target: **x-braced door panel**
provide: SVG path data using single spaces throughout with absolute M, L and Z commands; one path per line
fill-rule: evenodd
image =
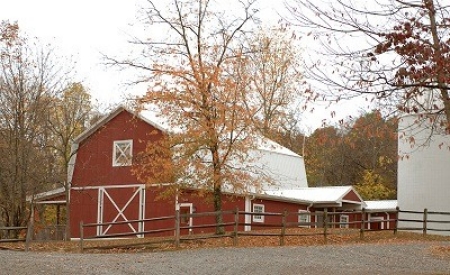
M 97 236 L 103 236 L 108 234 L 127 233 L 136 233 L 144 231 L 144 222 L 138 220 L 143 220 L 145 215 L 145 190 L 144 186 L 119 186 L 115 187 L 100 187 L 98 193 L 98 223 L 103 225 L 97 226 Z M 142 234 L 135 234 L 139 237 L 143 237 Z

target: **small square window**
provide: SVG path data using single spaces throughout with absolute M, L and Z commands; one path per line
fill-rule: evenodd
M 310 223 L 310 212 L 303 210 L 299 210 L 298 217 L 299 228 L 300 227 L 308 227 L 309 229 L 310 225 L 308 224 L 304 224 L 306 223 Z
M 347 215 L 340 215 L 340 228 L 349 228 L 349 216 Z
M 253 212 L 256 213 L 264 213 L 265 209 L 264 205 L 262 204 L 253 204 Z M 264 222 L 264 217 L 263 215 L 259 215 L 255 214 L 257 215 L 253 215 L 253 222 Z
M 122 140 L 120 141 L 114 141 L 113 148 L 113 166 L 131 166 L 132 164 L 132 158 L 133 144 L 132 140 Z

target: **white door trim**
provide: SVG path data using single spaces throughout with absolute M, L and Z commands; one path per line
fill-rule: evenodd
M 179 203 L 178 205 L 178 209 L 181 209 L 183 207 L 189 207 L 189 214 L 193 214 L 193 203 Z M 191 227 L 193 225 L 193 221 L 192 216 L 189 217 L 188 226 Z M 192 228 L 189 228 L 189 234 L 191 234 L 193 230 L 192 229 Z
M 120 216 L 125 221 L 129 221 L 124 212 L 136 197 L 138 196 L 139 201 L 138 204 L 138 219 L 143 221 L 145 214 L 145 186 L 139 185 L 128 200 L 124 206 L 120 208 L 115 201 L 108 192 L 109 189 L 117 189 L 111 186 L 105 187 L 98 187 L 98 214 L 97 223 L 104 223 L 104 213 L 105 195 L 107 200 L 112 204 L 117 212 L 117 214 L 113 220 L 107 222 L 116 222 Z M 106 235 L 112 225 L 108 225 L 105 229 L 103 225 L 97 225 L 97 235 L 100 236 Z M 136 229 L 133 225 L 129 223 L 127 224 L 134 233 L 144 231 L 144 221 L 138 223 L 138 228 Z M 138 237 L 143 237 L 143 234 L 138 234 Z M 116 188 L 124 188 L 122 185 Z M 128 188 L 132 188 L 136 186 L 131 186 Z

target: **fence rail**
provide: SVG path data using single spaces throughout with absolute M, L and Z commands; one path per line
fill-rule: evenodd
M 28 226 L 15 226 L 11 227 L 0 227 L 0 243 L 22 242 L 25 242 L 25 250 L 28 251 L 30 238 L 28 238 Z M 11 232 L 15 232 L 12 235 Z
M 169 216 L 140 220 L 100 223 L 80 223 L 80 251 L 85 250 L 84 240 L 104 238 L 118 238 L 134 236 L 157 236 L 161 233 L 173 232 L 174 235 L 159 239 L 163 242 L 170 242 L 179 248 L 180 242 L 190 240 L 216 238 L 232 238 L 234 246 L 238 244 L 239 237 L 258 236 L 263 236 L 279 237 L 279 246 L 285 245 L 285 237 L 323 236 L 324 244 L 328 241 L 329 236 L 335 234 L 344 234 L 342 230 L 336 229 L 352 228 L 351 233 L 359 233 L 359 237 L 363 239 L 366 232 L 385 230 L 390 230 L 396 235 L 399 230 L 408 231 L 422 231 L 425 236 L 428 231 L 450 232 L 450 229 L 430 228 L 429 224 L 450 224 L 450 217 L 446 220 L 436 219 L 436 215 L 445 216 L 450 216 L 450 212 L 445 212 L 417 211 L 401 210 L 397 208 L 394 212 L 367 212 L 366 210 L 350 212 L 330 212 L 326 211 L 320 212 L 289 212 L 285 211 L 281 213 L 267 212 L 250 212 L 235 210 L 186 214 L 182 214 L 177 210 L 174 216 Z M 162 221 L 171 221 L 170 227 L 124 233 L 85 236 L 84 232 L 85 228 L 128 224 L 161 222 Z M 210 216 L 235 216 L 226 222 L 216 223 L 206 222 L 186 225 L 182 223 L 182 219 L 189 220 L 193 218 L 197 221 Z M 295 232 L 287 230 L 300 227 L 312 227 L 318 229 L 313 232 Z M 195 230 L 208 228 L 211 234 L 190 234 Z M 272 217 L 271 222 L 255 222 L 254 216 L 261 218 Z M 390 214 L 386 216 L 369 218 L 369 214 L 374 215 L 379 213 Z M 339 218 L 343 215 L 347 216 L 352 215 L 353 219 L 344 221 Z M 220 235 L 213 231 L 218 228 L 228 229 Z M 399 227 L 399 222 L 405 222 L 409 224 L 418 224 L 415 226 L 405 226 Z M 252 221 L 242 222 L 244 216 L 250 216 Z M 242 229 L 250 225 L 253 229 L 249 232 Z M 297 216 L 298 222 L 292 222 L 292 216 Z M 370 227 L 375 223 L 379 225 L 375 228 Z M 158 242 L 153 239 L 147 243 L 153 243 Z M 428 219 L 429 215 L 434 215 L 432 219 Z M 416 216 L 408 218 L 408 214 Z M 91 246 L 88 248 L 100 248 Z M 305 216 L 308 217 L 305 222 Z M 395 216 L 393 219 L 390 215 Z
M 427 235 L 428 231 L 437 232 L 445 232 L 450 234 L 450 212 L 434 211 L 429 211 L 426 207 L 423 212 L 417 211 L 413 211 L 401 210 L 397 207 L 397 225 L 398 225 L 398 222 L 402 222 L 406 224 L 405 226 L 398 226 L 397 227 L 397 230 L 422 231 L 423 235 Z M 435 218 L 437 215 L 443 219 L 440 220 Z M 415 217 L 407 217 L 411 214 L 415 214 Z M 441 227 L 444 227 L 438 225 L 447 225 L 446 229 Z M 433 219 L 428 218 L 432 214 Z

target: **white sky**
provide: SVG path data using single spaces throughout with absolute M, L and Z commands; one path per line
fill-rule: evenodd
M 76 62 L 76 81 L 82 81 L 89 89 L 93 97 L 106 105 L 116 103 L 120 101 L 125 88 L 122 84 L 125 80 L 113 69 L 105 67 L 102 63 L 101 53 L 117 55 L 127 47 L 127 36 L 130 28 L 129 24 L 135 21 L 136 4 L 135 0 L 17 0 L 0 0 L 0 20 L 18 21 L 20 29 L 31 37 L 37 37 L 43 43 L 50 43 L 61 54 Z
M 123 84 L 128 80 L 125 73 L 120 73 L 112 68 L 108 68 L 102 64 L 101 53 L 113 56 L 126 56 L 130 46 L 127 42 L 129 33 L 133 33 L 130 25 L 136 22 L 137 11 L 140 0 L 21 0 L 0 0 L 0 20 L 18 21 L 20 29 L 30 36 L 39 38 L 41 42 L 49 42 L 65 56 L 73 56 L 72 60 L 76 61 L 77 77 L 74 81 L 82 81 L 89 89 L 94 99 L 99 101 L 103 107 L 119 103 L 129 92 L 144 94 L 145 86 L 131 89 Z M 330 119 L 331 110 L 322 110 L 318 107 L 314 113 L 305 116 L 304 120 L 305 124 L 304 130 L 310 130 L 320 126 L 323 119 Z M 336 121 L 344 117 L 348 112 L 337 112 Z M 266 10 L 262 19 L 267 20 Z M 268 4 L 263 0 L 262 4 Z M 340 107 L 332 107 L 337 110 Z

